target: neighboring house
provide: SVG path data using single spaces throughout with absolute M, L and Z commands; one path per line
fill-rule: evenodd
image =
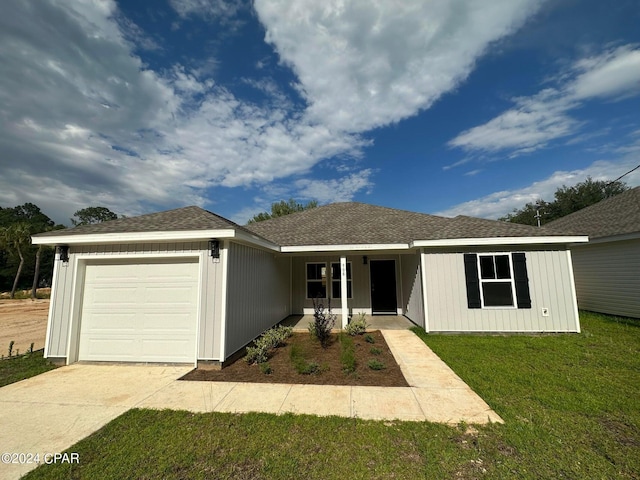
M 572 246 L 573 262 L 578 302 L 581 309 L 617 315 L 640 318 L 640 186 L 627 191 L 549 223 L 546 227 L 562 232 L 570 232 L 589 236 L 589 244 Z
M 190 207 L 35 235 L 32 243 L 58 246 L 44 356 L 60 362 L 72 363 L 78 361 L 223 362 L 269 327 L 292 314 L 313 313 L 312 297 L 328 297 L 343 326 L 354 313 L 403 315 L 429 332 L 576 332 L 580 330 L 568 243 L 587 241 L 587 237 L 558 235 L 545 229 L 462 216 L 453 219 L 356 203 L 336 203 L 243 227 L 198 207 Z

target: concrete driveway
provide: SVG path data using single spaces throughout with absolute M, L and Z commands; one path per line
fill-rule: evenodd
M 190 366 L 106 365 L 88 365 L 76 364 L 50 371 L 32 378 L 0 388 L 0 453 L 19 453 L 44 454 L 61 452 L 123 413 L 136 406 L 192 369 Z M 38 466 L 34 464 L 7 464 L 3 462 L 0 466 L 0 479 L 15 479 Z

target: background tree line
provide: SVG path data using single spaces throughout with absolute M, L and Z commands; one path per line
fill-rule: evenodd
M 35 298 L 37 288 L 46 286 L 50 286 L 53 268 L 54 252 L 53 248 L 42 245 L 35 246 L 31 244 L 31 235 L 48 231 L 65 228 L 65 225 L 57 224 L 45 214 L 41 210 L 38 206 L 32 203 L 26 203 L 15 207 L 0 208 L 0 292 L 10 291 L 12 299 L 17 290 L 32 289 L 31 297 Z M 118 218 L 116 214 L 104 207 L 88 207 L 75 212 L 70 221 L 73 226 L 96 223 Z
M 557 189 L 554 195 L 554 200 L 548 201 L 541 199 L 534 203 L 528 203 L 523 207 L 515 210 L 498 220 L 535 226 L 537 225 L 536 211 L 540 213 L 540 224 L 543 225 L 564 216 L 599 202 L 605 199 L 621 193 L 630 188 L 622 181 L 595 181 L 589 177 L 585 181 L 572 186 L 563 186 Z

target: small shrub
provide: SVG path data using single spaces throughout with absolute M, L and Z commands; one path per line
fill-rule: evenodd
M 268 352 L 263 348 L 256 346 L 252 347 L 246 347 L 246 354 L 245 359 L 248 364 L 252 364 L 256 363 L 260 364 L 266 362 L 268 359 Z
M 329 301 L 328 310 L 325 311 L 324 305 L 319 297 L 313 299 L 314 311 L 314 321 L 309 325 L 308 329 L 312 337 L 315 337 L 320 342 L 323 347 L 327 346 L 331 331 L 335 324 L 336 320 L 336 315 L 331 312 L 330 301 Z
M 278 326 L 265 331 L 259 338 L 254 341 L 254 346 L 246 349 L 247 353 L 245 360 L 250 364 L 256 363 L 260 364 L 267 361 L 271 350 L 284 344 L 286 339 L 292 335 L 292 327 Z
M 356 363 L 354 342 L 352 338 L 347 335 L 341 334 L 339 338 L 340 338 L 341 349 L 340 358 L 343 372 L 347 373 L 347 374 L 355 372 L 356 368 Z
M 272 373 L 272 369 L 269 363 L 267 362 L 263 362 L 259 364 L 260 371 L 264 374 L 267 375 Z
M 371 354 L 375 355 L 379 355 L 383 352 L 382 351 L 380 348 L 376 347 L 371 347 L 370 352 Z
M 345 330 L 349 335 L 353 336 L 357 335 L 361 335 L 365 333 L 367 327 L 369 326 L 366 321 L 366 313 L 359 313 L 357 318 L 351 320 L 345 329 Z
M 14 344 L 15 344 L 15 341 L 11 340 L 9 344 L 8 355 L 10 357 L 12 356 Z
M 260 338 L 260 341 L 270 348 L 276 348 L 281 346 L 285 344 L 286 339 L 292 335 L 292 327 L 288 327 L 280 325 L 268 330 L 264 332 Z
M 368 367 L 373 370 L 379 371 L 385 369 L 386 367 L 384 363 L 376 359 L 370 359 L 368 362 Z
M 364 337 L 365 341 L 368 343 L 374 344 L 375 342 L 375 341 L 374 337 L 370 334 L 366 334 Z

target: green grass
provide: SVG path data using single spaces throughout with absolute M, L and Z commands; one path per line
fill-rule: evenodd
M 67 450 L 80 453 L 80 465 L 46 465 L 28 474 L 27 479 L 85 478 L 90 479 L 134 478 L 238 478 L 267 479 L 304 478 L 313 479 L 362 478 L 370 479 L 465 478 L 591 479 L 640 478 L 640 323 L 582 312 L 582 334 L 531 336 L 421 335 L 427 344 L 502 416 L 506 423 L 468 428 L 464 425 L 454 427 L 424 422 L 380 422 L 331 417 L 255 414 L 194 414 L 186 412 L 131 410 Z
M 56 368 L 55 366 L 43 358 L 43 350 L 39 350 L 29 354 L 21 355 L 17 357 L 7 358 L 0 360 L 0 387 L 37 375 Z

